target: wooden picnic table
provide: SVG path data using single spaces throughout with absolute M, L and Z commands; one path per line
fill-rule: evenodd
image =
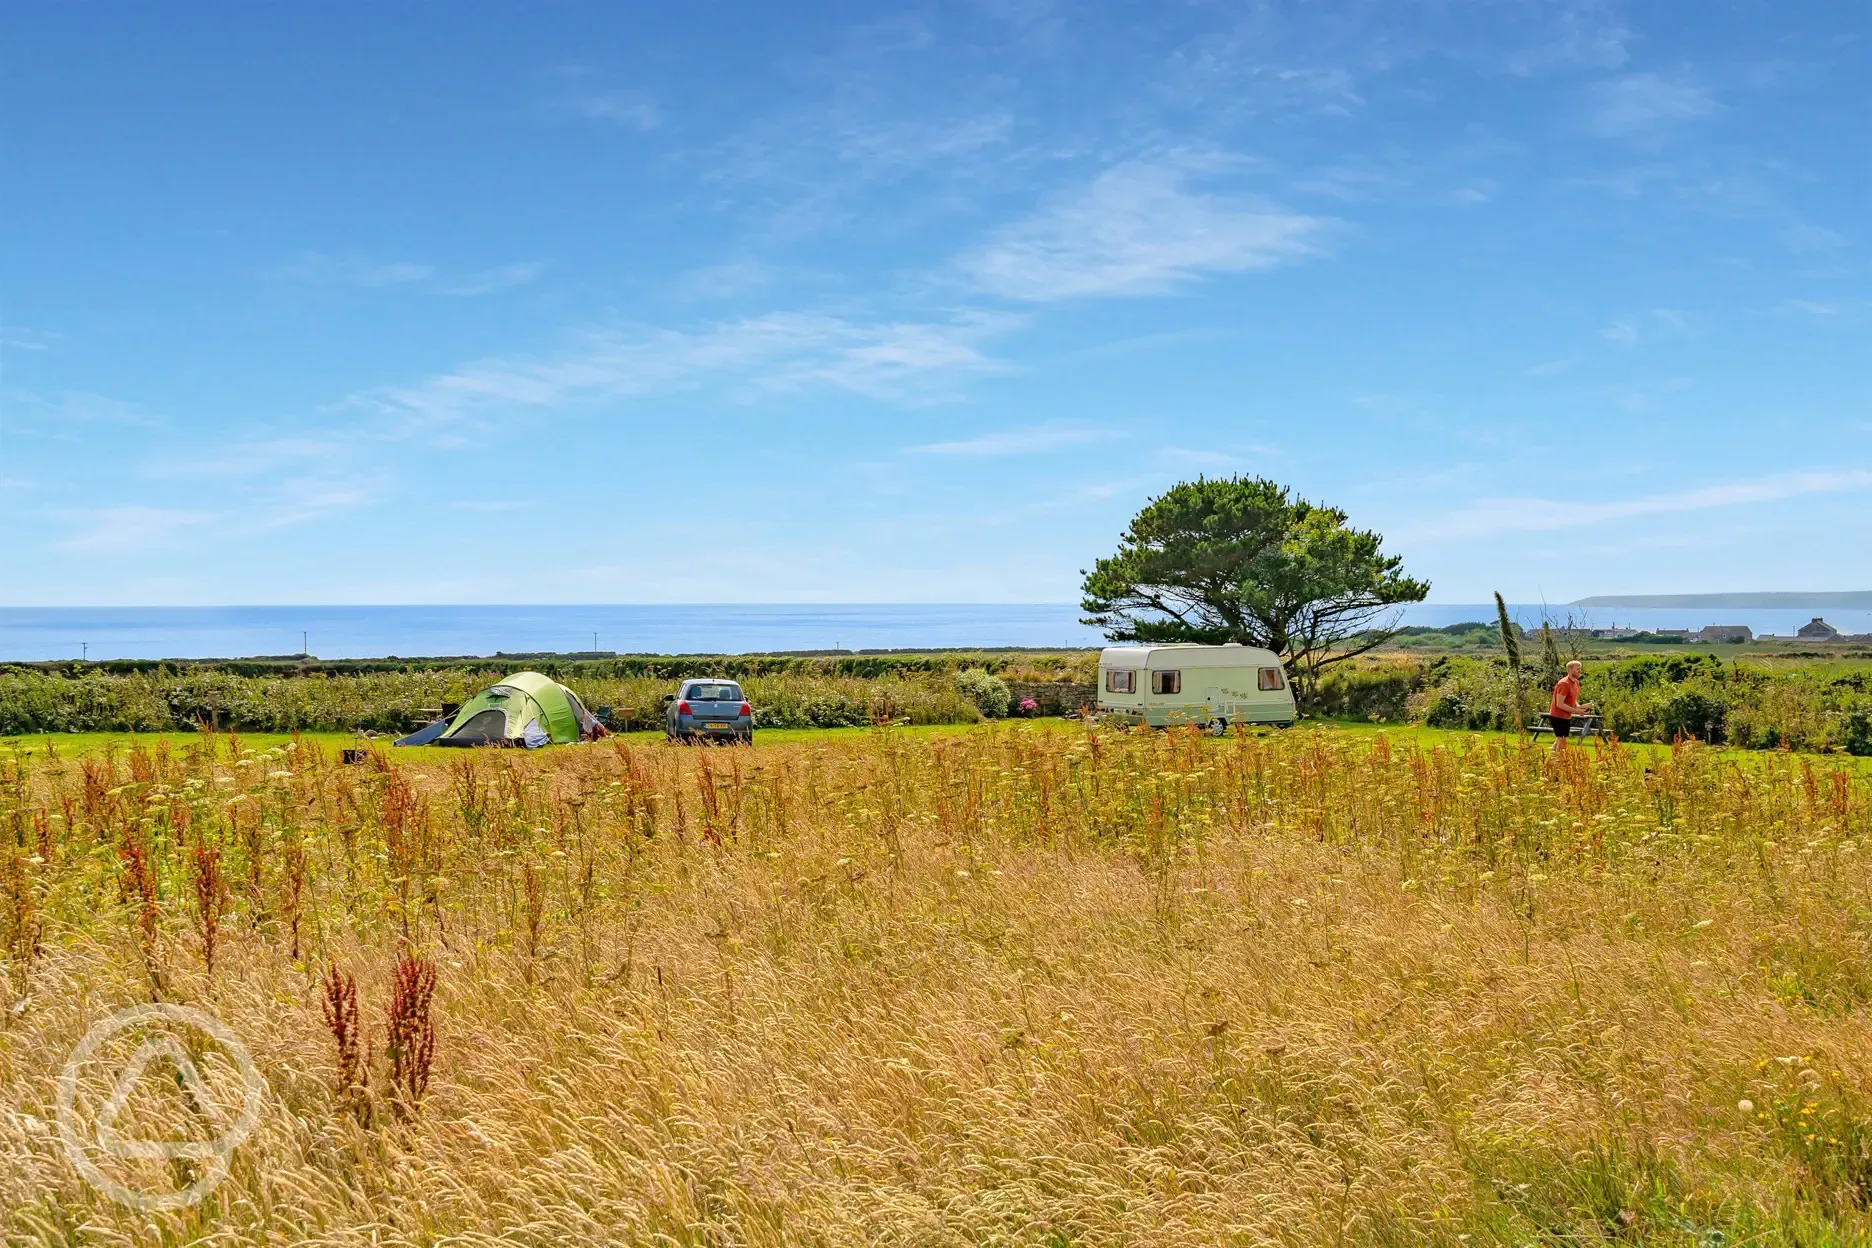
M 594 717 L 609 730 L 616 732 L 630 731 L 636 728 L 639 712 L 634 708 L 603 705 L 593 708 Z M 646 727 L 650 726 L 646 715 Z
M 1569 738 L 1601 737 L 1605 735 L 1601 714 L 1590 712 L 1586 712 L 1572 718 Z M 1530 735 L 1536 735 L 1552 732 L 1551 715 L 1541 714 L 1529 727 Z

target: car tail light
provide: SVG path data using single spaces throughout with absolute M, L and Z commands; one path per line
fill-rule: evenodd
M 691 706 L 687 700 L 682 700 L 677 703 L 676 709 L 678 714 L 687 715 L 692 713 Z
M 738 712 L 739 717 L 751 717 L 751 708 L 750 704 L 744 701 L 740 705 Z

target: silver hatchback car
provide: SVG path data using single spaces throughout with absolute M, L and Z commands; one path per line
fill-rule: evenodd
M 752 744 L 754 729 L 752 709 L 737 682 L 720 678 L 684 680 L 676 693 L 664 697 L 665 734 L 671 739 L 683 741 L 718 740 Z

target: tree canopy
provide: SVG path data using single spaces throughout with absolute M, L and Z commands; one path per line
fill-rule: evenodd
M 1116 553 L 1082 574 L 1084 623 L 1103 629 L 1111 640 L 1151 643 L 1240 643 L 1273 649 L 1306 688 L 1324 666 L 1372 649 L 1395 631 L 1397 605 L 1423 600 L 1430 586 L 1403 574 L 1401 557 L 1383 554 L 1381 535 L 1351 527 L 1345 512 L 1294 497 L 1288 488 L 1263 477 L 1234 477 L 1181 483 L 1151 501 L 1131 520 Z

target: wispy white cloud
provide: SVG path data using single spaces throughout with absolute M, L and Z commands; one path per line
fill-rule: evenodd
M 336 256 L 318 252 L 305 252 L 294 260 L 268 270 L 266 275 L 277 280 L 353 286 L 377 289 L 427 282 L 436 271 L 430 265 L 407 261 L 376 261 L 353 255 Z
M 1381 392 L 1362 392 L 1353 395 L 1350 400 L 1355 406 L 1368 411 L 1386 414 L 1396 414 L 1421 410 L 1422 404 L 1420 400 L 1414 397 Z
M 1211 326 L 1177 330 L 1166 330 L 1097 342 L 1091 345 L 1062 352 L 1051 361 L 1057 364 L 1138 354 L 1208 342 L 1225 341 L 1238 335 L 1240 331 Z
M 1671 396 L 1694 388 L 1694 381 L 1687 377 L 1671 377 L 1664 380 L 1616 386 L 1609 390 L 1610 397 L 1622 408 L 1633 413 L 1647 413 L 1655 410 Z
M 1177 446 L 1165 447 L 1156 453 L 1157 461 L 1181 470 L 1193 469 L 1200 472 L 1234 472 L 1249 468 L 1256 462 L 1286 454 L 1281 448 L 1268 444 L 1254 443 L 1237 445 L 1227 450 L 1206 449 Z
M 1633 33 L 1624 23 L 1611 0 L 1576 0 L 1572 2 L 1529 8 L 1524 15 L 1532 19 L 1518 45 L 1509 49 L 1500 67 L 1513 75 L 1524 76 L 1551 69 L 1584 66 L 1614 70 L 1628 62 Z M 1453 10 L 1448 16 L 1458 23 L 1466 24 L 1463 10 Z
M 769 236 L 815 233 L 840 223 L 899 230 L 908 216 L 970 210 L 974 190 L 1004 183 L 1013 167 L 1043 157 L 1017 140 L 1030 96 L 1018 75 L 987 64 L 1008 48 L 972 47 L 953 41 L 956 19 L 908 12 L 843 24 L 785 66 L 785 90 L 724 140 L 699 150 L 710 179 L 735 199 L 743 189 L 757 192 L 740 204 L 756 213 Z M 927 193 L 899 201 L 882 215 L 868 199 L 879 187 L 930 176 Z
M 968 211 L 977 192 L 1006 180 L 1012 168 L 1035 158 L 1032 152 L 1014 147 L 1013 115 L 995 102 L 967 98 L 974 93 L 962 88 L 963 98 L 929 99 L 911 116 L 889 86 L 880 84 L 874 91 L 836 92 L 831 100 L 784 111 L 705 151 L 709 179 L 725 193 L 725 204 L 738 204 L 756 216 L 758 234 L 768 240 L 817 235 L 833 228 L 902 230 L 908 217 L 942 216 Z M 870 199 L 882 188 L 922 180 L 929 193 L 898 201 L 889 214 L 879 214 Z
M 1681 124 L 1711 116 L 1720 108 L 1709 89 L 1685 77 L 1644 72 L 1622 75 L 1596 84 L 1588 94 L 1588 123 L 1593 132 L 1603 137 L 1643 140 L 1654 139 Z
M 1629 347 L 1660 337 L 1683 334 L 1689 331 L 1689 319 L 1683 312 L 1669 308 L 1654 308 L 1643 314 L 1621 316 L 1601 331 L 1601 336 L 1610 341 Z
M 723 299 L 745 294 L 768 285 L 774 280 L 774 270 L 765 263 L 751 260 L 737 260 L 698 268 L 683 274 L 675 283 L 677 293 L 683 298 L 697 300 Z
M 1838 317 L 1852 311 L 1856 305 L 1850 300 L 1832 300 L 1820 301 L 1804 299 L 1785 299 L 1780 306 L 1781 310 L 1802 313 L 1810 316 L 1826 318 Z
M 67 535 L 53 543 L 55 548 L 66 551 L 102 555 L 120 555 L 173 546 L 186 532 L 212 520 L 212 514 L 194 510 L 140 505 L 119 505 L 71 511 L 65 514 L 76 525 Z
M 1619 500 L 1589 501 L 1574 499 L 1524 498 L 1486 499 L 1431 517 L 1401 535 L 1406 540 L 1462 539 L 1511 532 L 1536 532 L 1578 528 L 1654 516 L 1694 512 L 1872 489 L 1872 470 L 1850 469 L 1796 471 L 1741 481 Z
M 1557 376 L 1565 372 L 1572 367 L 1573 360 L 1568 359 L 1559 359 L 1543 362 L 1532 365 L 1523 370 L 1523 376 L 1541 378 Z
M 260 475 L 285 466 L 335 453 L 340 447 L 336 441 L 324 438 L 283 438 L 220 443 L 194 454 L 180 455 L 171 453 L 153 460 L 144 467 L 145 475 L 161 478 L 194 477 L 242 478 Z
M 535 503 L 525 500 L 504 500 L 462 499 L 453 501 L 448 505 L 453 509 L 483 513 L 506 513 L 533 507 Z
M 1074 510 L 1128 496 L 1140 496 L 1153 489 L 1161 489 L 1166 483 L 1163 473 L 1159 471 L 1130 476 L 1122 479 L 1097 481 L 1073 485 L 1064 490 L 1027 498 L 1001 510 L 983 513 L 975 518 L 989 525 L 1017 524 L 1034 515 Z
M 89 425 L 109 425 L 129 427 L 151 427 L 161 422 L 141 405 L 89 392 L 70 391 L 52 396 L 19 392 L 8 394 L 35 423 L 54 426 Z
M 1844 250 L 1849 243 L 1845 236 L 1833 230 L 1813 224 L 1803 223 L 1785 227 L 1778 236 L 1783 245 L 1793 252 L 1805 255 L 1834 255 Z
M 968 312 L 944 323 L 898 322 L 867 326 L 844 323 L 818 348 L 806 351 L 755 382 L 774 388 L 795 389 L 820 382 L 875 397 L 906 402 L 935 401 L 950 397 L 958 380 L 1010 370 L 1010 364 L 984 354 L 982 345 L 1020 325 L 1020 317 Z
M 0 349 L 9 349 L 36 352 L 46 351 L 49 347 L 49 336 L 29 329 L 24 326 L 0 324 Z
M 1496 197 L 1500 190 L 1500 185 L 1494 179 L 1482 178 L 1464 186 L 1453 189 L 1444 195 L 1445 201 L 1454 204 L 1477 204 L 1489 202 Z
M 603 123 L 643 133 L 654 130 L 662 124 L 665 116 L 652 93 L 644 89 L 611 85 L 604 82 L 598 72 L 588 66 L 565 66 L 553 71 L 550 77 L 560 85 L 547 102 L 549 110 L 558 115 Z
M 1636 319 L 1631 317 L 1621 317 L 1601 331 L 1601 336 L 1611 341 L 1627 346 L 1635 346 L 1641 339 L 1641 333 Z
M 186 549 L 210 540 L 222 546 L 237 545 L 255 535 L 274 532 L 368 506 L 381 495 L 381 482 L 365 476 L 312 475 L 272 480 L 257 488 L 245 488 L 236 499 L 225 499 L 219 510 L 131 503 L 92 508 L 69 509 L 55 514 L 73 527 L 51 543 L 52 549 L 103 556 L 134 554 L 152 550 Z
M 1384 98 L 1390 82 L 1408 78 L 1412 89 L 1428 80 L 1426 64 L 1453 65 L 1487 78 L 1526 78 L 1584 68 L 1610 70 L 1625 64 L 1632 35 L 1619 16 L 1617 0 L 1564 0 L 1541 4 L 1336 5 L 1327 16 L 1305 5 L 1245 4 L 1217 7 L 1218 22 L 1182 45 L 1167 63 L 1172 72 L 1156 91 L 1202 112 L 1206 120 L 1259 118 L 1284 112 L 1335 117 L 1357 114 L 1368 98 Z
M 1010 299 L 1040 302 L 1086 297 L 1166 294 L 1207 275 L 1273 267 L 1308 255 L 1327 221 L 1292 212 L 1265 200 L 1209 194 L 1192 188 L 1192 170 L 1175 163 L 1134 161 L 1107 170 L 1084 187 L 1059 197 L 1028 218 L 1004 228 L 958 259 L 959 270 L 979 289 Z
M 244 521 L 259 530 L 277 530 L 296 526 L 367 506 L 377 500 L 376 483 L 367 479 L 324 476 L 311 476 L 282 481 L 252 507 L 243 512 Z
M 1087 427 L 1042 426 L 1030 428 L 1005 430 L 962 440 L 937 442 L 908 447 L 914 454 L 975 458 L 986 458 L 1036 454 L 1108 441 L 1123 436 L 1120 431 Z
M 864 322 L 820 313 L 774 313 L 687 331 L 642 327 L 584 332 L 557 353 L 493 357 L 404 386 L 381 387 L 352 396 L 344 405 L 369 410 L 413 428 L 438 428 L 474 420 L 501 409 L 551 409 L 694 389 L 714 383 L 770 391 L 830 386 L 902 402 L 930 401 L 947 396 L 961 379 L 1005 370 L 1006 365 L 984 353 L 986 343 L 1020 325 L 1019 317 L 964 313 L 942 322 Z
M 474 296 L 497 292 L 533 282 L 546 267 L 540 262 L 521 262 L 470 273 L 442 282 L 438 288 L 442 294 L 453 296 Z
M 451 276 L 440 273 L 434 265 L 405 261 L 382 262 L 355 256 L 335 256 L 309 251 L 289 263 L 267 270 L 266 275 L 275 280 L 376 289 L 407 288 L 425 290 L 452 296 L 474 296 L 496 292 L 532 282 L 545 270 L 544 262 L 533 261 L 513 263 Z
M 564 105 L 577 115 L 587 119 L 605 122 L 641 132 L 652 131 L 662 124 L 663 113 L 649 93 L 637 90 L 598 89 L 568 97 Z
M 626 90 L 594 90 L 568 97 L 564 107 L 593 122 L 607 122 L 637 131 L 652 131 L 663 124 L 663 111 L 647 92 L 630 92 Z
M 1007 144 L 1013 138 L 1013 116 L 1004 110 L 928 120 L 850 120 L 833 133 L 837 157 L 848 166 L 875 174 L 912 169 L 948 161 Z

